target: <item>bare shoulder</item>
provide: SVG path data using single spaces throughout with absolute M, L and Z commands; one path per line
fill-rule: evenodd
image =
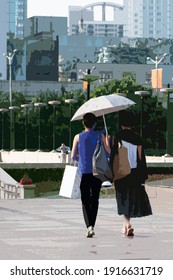
M 80 142 L 79 141 L 79 134 L 76 134 L 74 137 L 74 143 Z

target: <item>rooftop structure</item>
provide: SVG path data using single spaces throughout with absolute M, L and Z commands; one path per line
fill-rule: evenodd
M 82 7 L 80 6 L 69 6 L 69 35 L 77 35 L 80 33 L 84 33 L 90 36 L 99 36 L 101 37 L 106 36 L 119 37 L 123 37 L 123 28 L 124 20 L 122 16 L 123 6 L 115 3 L 109 2 L 99 2 L 91 4 Z M 98 19 L 96 16 L 96 11 L 98 15 L 98 8 L 100 17 Z

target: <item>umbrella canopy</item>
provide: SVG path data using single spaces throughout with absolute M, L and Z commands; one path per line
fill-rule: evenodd
M 117 94 L 112 94 L 108 95 L 105 95 L 94 98 L 92 98 L 84 103 L 76 112 L 72 118 L 71 121 L 77 120 L 81 120 L 82 119 L 84 114 L 89 112 L 95 114 L 96 117 L 101 116 L 103 115 L 104 121 L 105 123 L 105 120 L 104 115 L 107 114 L 114 112 L 115 112 L 126 109 L 131 106 L 135 104 L 133 101 L 121 95 Z M 106 127 L 106 122 L 105 124 L 105 129 Z
M 111 94 L 109 95 L 105 95 L 94 98 L 92 98 L 84 103 L 76 112 L 72 118 L 71 121 L 78 120 L 82 119 L 84 114 L 90 112 L 95 114 L 97 116 L 96 117 L 104 115 L 110 113 L 115 112 L 126 109 L 131 106 L 135 104 L 133 101 L 125 97 L 118 94 Z

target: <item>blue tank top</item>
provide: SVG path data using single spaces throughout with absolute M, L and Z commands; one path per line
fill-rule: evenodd
M 91 173 L 93 172 L 92 167 L 92 159 L 96 146 L 98 139 L 100 139 L 101 135 L 101 132 L 99 131 L 95 131 L 92 129 L 88 130 L 90 131 L 80 133 L 79 136 L 78 148 L 79 158 L 78 166 L 82 173 L 83 174 Z

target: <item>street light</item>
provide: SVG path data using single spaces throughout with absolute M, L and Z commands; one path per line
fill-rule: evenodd
M 75 99 L 66 99 L 65 102 L 66 103 L 70 105 L 70 123 L 69 138 L 69 146 L 71 150 L 71 125 L 72 111 L 72 104 L 74 104 L 78 101 Z
M 166 55 L 167 57 L 167 53 L 164 53 L 162 57 L 159 59 L 157 55 L 155 58 L 155 59 L 154 61 L 151 57 L 147 57 L 147 60 L 149 60 L 155 64 L 156 74 L 156 94 L 158 91 L 158 66 L 165 57 Z
M 84 75 L 91 74 L 92 73 L 95 68 L 96 70 L 96 66 L 94 66 L 90 69 L 86 69 L 86 71 L 85 73 L 82 69 L 78 69 L 80 70 L 78 71 Z
M 172 156 L 169 154 L 173 154 L 173 144 L 172 139 L 173 134 L 172 123 L 172 105 L 173 101 L 172 97 L 173 93 L 173 88 L 162 88 L 160 91 L 168 94 L 167 101 L 167 123 L 166 140 L 166 154 L 163 156 L 168 157 Z M 170 95 L 171 93 L 171 97 Z
M 87 100 L 91 99 L 90 98 L 90 83 L 95 81 L 98 80 L 98 76 L 92 76 L 91 73 L 92 73 L 95 68 L 96 70 L 96 66 L 94 66 L 90 69 L 86 69 L 86 72 L 85 72 L 81 69 L 79 69 L 79 72 L 83 74 L 84 76 L 85 77 L 80 79 L 84 81 L 87 82 Z
M 12 106 L 12 64 L 14 56 L 18 50 L 16 49 L 14 50 L 12 51 L 14 52 L 9 52 L 8 54 L 4 53 L 3 56 L 5 56 L 7 58 L 9 66 L 9 96 L 10 106 Z
M 12 127 L 11 133 L 12 131 L 12 136 L 13 136 L 11 140 L 11 150 L 13 150 L 14 152 L 15 148 L 15 111 L 21 108 L 17 106 L 10 106 L 9 108 L 12 118 L 12 124 L 11 129 Z
M 31 104 L 21 104 L 21 108 L 24 108 L 25 112 L 25 147 L 24 151 L 27 151 L 27 145 L 28 147 L 27 142 L 27 132 L 28 118 L 28 109 L 33 107 L 33 105 Z
M 147 91 L 135 91 L 135 95 L 136 95 L 140 96 L 141 100 L 141 138 L 143 138 L 143 98 L 144 98 L 149 95 L 151 94 Z
M 43 107 L 47 105 L 45 103 L 37 102 L 39 103 L 34 103 L 34 106 L 38 108 L 39 112 L 39 122 L 38 137 L 38 150 L 36 151 L 40 152 L 41 151 L 40 147 L 41 135 L 41 107 Z
M 54 101 L 50 101 L 47 103 L 53 106 L 53 148 L 52 152 L 56 152 L 55 147 L 55 112 L 56 114 L 55 110 L 56 106 L 60 104 L 61 104 L 61 102 L 56 100 L 52 100 Z
M 2 141 L 2 146 L 1 151 L 5 150 L 4 149 L 4 113 L 8 112 L 8 109 L 4 108 L 0 108 L 0 112 L 2 113 L 2 117 L 1 121 L 2 125 L 2 132 L 0 133 L 2 133 L 1 137 Z
M 3 56 L 5 56 L 7 58 L 9 67 L 9 103 L 11 108 L 12 106 L 12 65 L 14 56 L 18 50 L 16 49 L 14 50 L 13 51 L 8 53 L 9 54 L 4 53 Z M 12 142 L 14 137 L 12 134 L 12 121 L 13 123 L 12 116 L 12 110 L 10 110 L 10 149 L 14 148 L 11 146 L 13 146 Z

